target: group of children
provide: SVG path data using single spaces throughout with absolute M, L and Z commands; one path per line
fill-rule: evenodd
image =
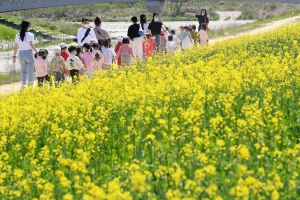
M 54 49 L 54 55 L 50 61 L 48 58 L 48 51 L 45 49 L 41 49 L 35 56 L 35 61 L 34 63 L 39 86 L 43 86 L 43 82 L 47 81 L 51 84 L 54 79 L 55 85 L 61 84 L 67 76 L 71 76 L 73 82 L 79 79 L 80 75 L 86 74 L 87 77 L 91 77 L 96 70 L 109 70 L 114 62 L 119 66 L 129 65 L 134 59 L 134 55 L 128 38 L 117 37 L 117 45 L 113 48 L 110 39 L 91 40 L 90 43 L 86 43 L 81 47 L 78 46 L 77 39 L 74 39 L 72 43 L 68 47 L 65 43 L 61 43 L 60 46 Z M 183 26 L 178 27 L 181 30 L 179 38 L 175 35 L 175 30 L 167 31 L 168 32 L 161 31 L 160 35 L 161 43 L 158 49 L 154 37 L 150 34 L 145 34 L 142 45 L 145 59 L 152 56 L 155 51 L 159 50 L 160 52 L 170 54 L 175 53 L 178 44 L 180 44 L 180 48 L 183 50 L 192 46 L 196 46 L 198 44 L 205 45 L 208 40 L 206 25 L 202 24 L 199 32 L 197 34 L 195 25 Z
M 181 42 L 180 42 L 182 50 L 190 48 L 199 44 L 202 45 L 206 45 L 208 41 L 208 36 L 206 24 L 201 24 L 200 29 L 198 33 L 196 31 L 196 27 L 195 25 L 183 26 L 177 27 L 181 30 L 179 38 Z

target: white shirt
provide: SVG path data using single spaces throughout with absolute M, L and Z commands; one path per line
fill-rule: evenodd
M 87 37 L 81 42 L 81 41 L 84 37 L 85 34 L 87 30 L 88 29 L 80 28 L 77 32 L 78 46 L 83 46 L 84 43 L 89 43 L 90 45 L 90 41 L 93 39 L 96 39 L 94 40 L 98 41 L 95 34 L 94 30 L 91 28 L 89 29 L 91 29 Z
M 180 42 L 177 36 L 172 34 L 173 38 L 173 40 L 176 44 L 176 46 L 178 42 L 179 43 Z
M 70 54 L 66 62 L 66 66 L 68 70 L 79 70 L 83 68 L 84 66 L 84 65 L 80 59 L 78 59 L 80 58 L 72 54 Z
M 176 49 L 176 43 L 173 41 L 168 41 L 166 45 L 167 49 L 167 53 L 170 54 L 170 53 L 174 53 Z
M 32 49 L 30 45 L 30 42 L 34 42 L 34 37 L 33 33 L 27 32 L 25 32 L 25 35 L 24 40 L 23 42 L 20 38 L 20 33 L 17 34 L 15 38 L 15 43 L 18 44 L 19 48 L 19 50 L 30 50 Z
M 148 29 L 149 24 L 148 23 L 144 23 L 143 26 L 144 29 L 141 30 L 145 33 L 146 33 Z M 139 24 L 141 24 L 140 22 Z
M 106 47 L 102 48 L 102 52 L 104 60 L 103 64 L 109 65 L 112 64 L 112 60 L 116 55 L 116 54 L 112 49 L 108 48 L 104 48 Z

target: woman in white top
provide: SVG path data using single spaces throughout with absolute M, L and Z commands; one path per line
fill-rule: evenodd
M 82 47 L 84 43 L 91 43 L 89 42 L 93 39 L 97 40 L 95 33 L 92 29 L 87 26 L 89 26 L 89 22 L 88 18 L 82 18 L 82 28 L 79 28 L 77 32 L 78 46 Z
M 146 20 L 146 15 L 145 14 L 141 14 L 140 17 L 140 23 L 141 27 L 145 34 L 144 34 L 145 36 L 149 25 Z
M 19 50 L 19 59 L 21 70 L 22 87 L 25 87 L 26 83 L 29 85 L 29 84 L 33 84 L 34 78 L 34 59 L 33 50 L 36 54 L 38 52 L 33 43 L 34 41 L 34 36 L 32 33 L 28 32 L 30 29 L 30 23 L 27 21 L 22 21 L 21 25 L 21 29 L 20 33 L 17 34 L 15 38 L 15 42 L 13 58 L 13 63 L 17 62 L 16 61 L 16 55 L 18 48 Z

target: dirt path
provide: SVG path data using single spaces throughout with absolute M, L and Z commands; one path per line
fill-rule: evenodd
M 288 18 L 271 22 L 263 25 L 263 26 L 252 30 L 244 33 L 240 33 L 235 35 L 230 36 L 226 36 L 210 40 L 209 42 L 212 44 L 213 44 L 216 42 L 228 39 L 231 39 L 239 37 L 246 35 L 254 35 L 269 31 L 277 28 L 281 26 L 294 24 L 295 23 L 300 20 L 300 16 L 296 16 L 294 17 Z
M 252 35 L 258 34 L 261 33 L 272 30 L 276 28 L 284 25 L 293 24 L 299 20 L 300 20 L 300 16 L 296 16 L 294 17 L 293 17 L 281 20 L 275 21 L 268 23 L 261 27 L 253 30 L 249 32 L 243 33 L 238 34 L 233 36 L 227 36 L 214 39 L 210 40 L 210 44 L 213 44 L 219 41 L 240 37 L 247 34 Z M 14 83 L 0 86 L 0 94 L 7 94 L 15 92 L 21 89 L 21 82 L 16 82 L 18 83 Z M 228 14 L 226 18 L 226 13 L 222 13 L 222 18 L 226 19 L 228 16 Z M 233 15 L 237 16 L 237 13 Z

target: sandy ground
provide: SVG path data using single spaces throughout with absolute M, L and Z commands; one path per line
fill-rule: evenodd
M 297 16 L 293 17 L 268 23 L 263 26 L 253 30 L 245 33 L 241 33 L 233 36 L 229 36 L 221 37 L 216 39 L 210 40 L 210 44 L 213 44 L 219 41 L 221 41 L 227 39 L 231 39 L 235 38 L 240 37 L 247 34 L 253 35 L 265 32 L 276 28 L 285 25 L 292 24 L 300 20 L 300 16 Z M 7 94 L 15 92 L 21 89 L 21 82 L 16 82 L 18 83 L 14 83 L 0 86 L 0 94 Z M 2 63 L 3 65 L 3 62 L 1 62 L 1 57 L 3 60 L 3 57 L 12 55 L 12 52 L 6 52 L 0 54 L 0 64 Z M 222 18 L 220 19 L 226 19 L 229 15 L 223 12 L 222 14 Z M 51 46 L 46 49 L 49 49 L 51 53 L 52 51 L 55 46 Z M 234 15 L 231 14 L 233 17 L 238 15 Z M 13 66 L 10 64 L 6 65 L 9 66 Z M 11 60 L 8 62 L 12 62 L 12 58 Z
M 219 21 L 225 21 L 223 20 L 233 21 L 237 19 L 241 14 L 241 12 L 239 11 L 218 11 L 215 13 L 218 13 L 220 17 Z

